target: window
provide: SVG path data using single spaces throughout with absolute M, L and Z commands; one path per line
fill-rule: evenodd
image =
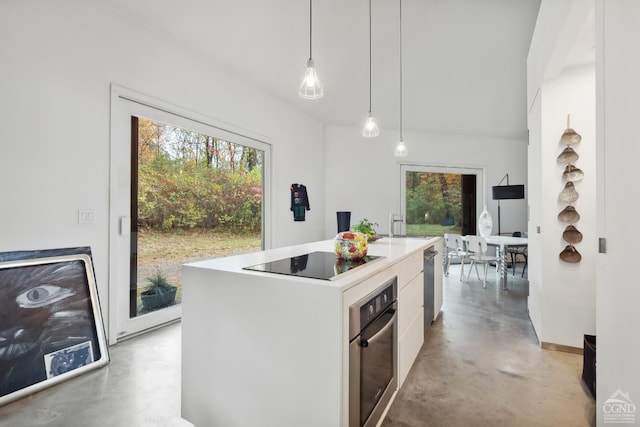
M 405 217 L 406 235 L 411 236 L 442 236 L 446 233 L 464 234 L 476 234 L 476 213 L 479 188 L 477 176 L 482 174 L 482 170 L 474 169 L 440 168 L 433 167 L 402 165 L 402 197 L 403 213 Z

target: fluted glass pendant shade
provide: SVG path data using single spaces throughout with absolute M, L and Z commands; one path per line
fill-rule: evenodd
M 395 149 L 394 154 L 397 157 L 403 157 L 408 155 L 408 151 L 402 137 L 401 137 Z
M 377 137 L 380 133 L 378 125 L 374 117 L 372 117 L 371 109 L 372 103 L 372 62 L 371 57 L 372 47 L 371 14 L 371 0 L 369 0 L 369 108 L 368 117 L 363 128 L 362 133 L 362 137 Z
M 307 60 L 307 67 L 306 71 L 305 76 L 300 86 L 299 90 L 299 94 L 302 98 L 307 99 L 315 99 L 319 98 L 323 96 L 324 87 L 318 78 L 314 63 L 312 59 Z
M 400 47 L 399 51 L 400 61 L 400 108 L 399 114 L 400 132 L 400 138 L 398 143 L 394 151 L 394 155 L 397 157 L 404 157 L 408 155 L 408 151 L 402 136 L 402 120 L 403 116 L 402 105 L 402 94 L 403 90 L 402 69 L 402 0 L 399 0 L 399 31 Z
M 312 0 L 310 0 L 309 15 L 309 58 L 307 61 L 305 76 L 299 88 L 299 96 L 305 99 L 316 99 L 323 96 L 324 88 L 318 77 L 312 57 Z
M 362 136 L 365 137 L 376 137 L 379 135 L 380 131 L 377 122 L 375 118 L 371 116 L 370 112 L 369 115 L 366 121 L 362 131 Z

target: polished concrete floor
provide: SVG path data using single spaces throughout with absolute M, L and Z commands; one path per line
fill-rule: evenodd
M 528 316 L 527 307 L 528 282 L 518 275 L 509 277 L 508 291 L 497 289 L 494 274 L 490 271 L 486 290 L 473 273 L 469 282 L 459 282 L 460 266 L 453 265 L 445 281 L 443 313 L 427 332 L 422 350 L 386 417 L 382 427 L 447 426 L 511 427 L 550 426 L 595 426 L 595 402 L 581 382 L 582 356 L 541 349 Z
M 510 291 L 497 290 L 493 274 L 486 290 L 473 274 L 469 283 L 459 281 L 459 266 L 454 265 L 444 283 L 444 308 L 440 318 L 428 331 L 425 344 L 407 380 L 398 394 L 384 422 L 383 427 L 459 426 L 515 427 L 540 426 L 594 426 L 594 402 L 581 384 L 582 356 L 540 349 L 527 315 L 526 306 L 527 282 L 510 276 Z M 136 427 L 156 426 L 179 427 L 192 425 L 180 418 L 180 324 L 176 323 L 120 343 L 110 348 L 111 363 L 107 366 L 25 398 L 0 407 L 0 427 L 58 426 L 63 427 L 121 426 Z

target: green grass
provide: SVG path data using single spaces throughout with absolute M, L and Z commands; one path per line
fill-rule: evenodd
M 458 226 L 442 226 L 438 224 L 407 224 L 407 236 L 442 236 L 446 233 L 460 234 L 462 229 Z
M 141 313 L 140 293 L 146 289 L 149 284 L 146 278 L 153 277 L 158 271 L 166 276 L 169 283 L 178 287 L 176 299 L 177 304 L 181 301 L 182 289 L 182 264 L 207 259 L 261 250 L 261 237 L 260 233 L 240 235 L 215 232 L 206 230 L 165 232 L 149 230 L 142 230 L 138 232 L 137 274 L 138 312 Z

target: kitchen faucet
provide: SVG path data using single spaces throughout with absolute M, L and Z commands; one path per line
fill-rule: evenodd
M 393 237 L 394 235 L 394 227 L 396 222 L 403 222 L 404 220 L 402 215 L 396 215 L 392 213 L 390 214 L 389 215 L 389 237 Z

